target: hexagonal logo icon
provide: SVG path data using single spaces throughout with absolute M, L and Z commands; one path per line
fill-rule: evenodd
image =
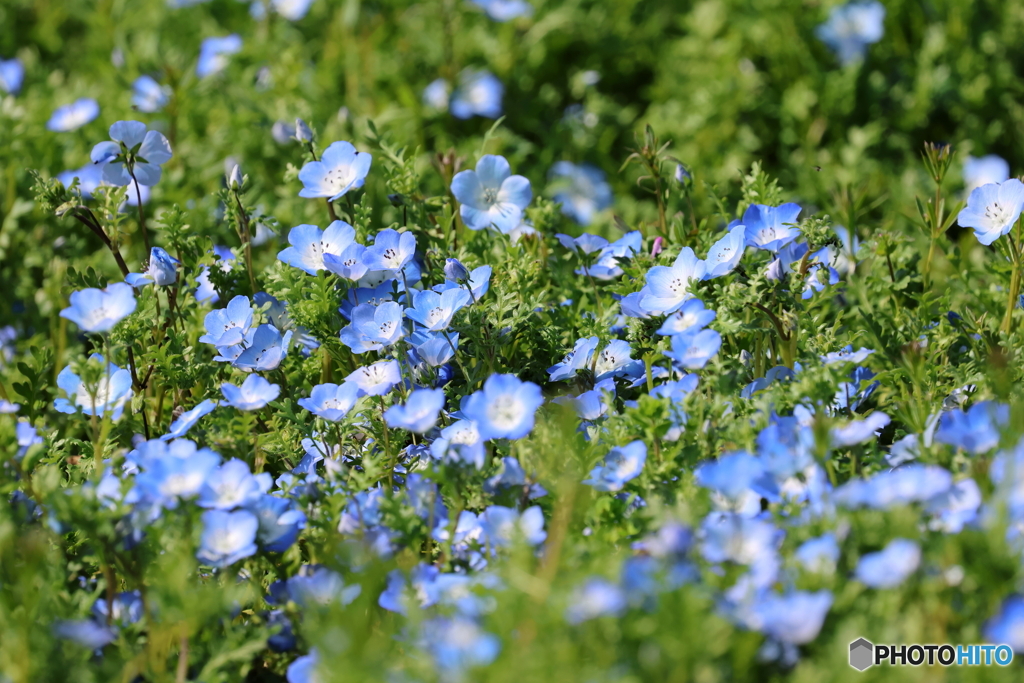
M 859 638 L 850 644 L 849 657 L 849 665 L 859 671 L 863 671 L 873 665 L 873 651 L 874 647 L 872 643 L 863 638 Z

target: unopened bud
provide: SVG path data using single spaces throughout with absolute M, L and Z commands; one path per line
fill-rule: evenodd
M 313 134 L 307 123 L 300 118 L 297 118 L 295 122 L 295 136 L 298 141 L 304 143 L 312 142 Z
M 243 178 L 238 164 L 235 164 L 228 175 L 228 185 L 230 189 L 236 191 L 241 189 L 243 184 Z
M 469 271 L 458 259 L 452 258 L 447 258 L 444 268 L 445 277 L 449 280 L 456 282 L 463 282 L 469 280 Z

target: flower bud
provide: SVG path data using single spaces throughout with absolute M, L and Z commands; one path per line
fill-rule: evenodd
M 444 268 L 445 277 L 449 280 L 456 282 L 463 282 L 469 280 L 469 271 L 458 259 L 452 258 L 447 258 Z
M 298 141 L 304 143 L 312 142 L 313 134 L 306 122 L 300 118 L 297 118 L 295 122 L 295 136 Z
M 228 185 L 230 189 L 236 191 L 241 189 L 243 184 L 243 178 L 238 164 L 235 164 L 232 168 L 228 176 Z
M 675 180 L 680 184 L 685 184 L 692 180 L 692 176 L 683 164 L 677 164 L 674 175 Z

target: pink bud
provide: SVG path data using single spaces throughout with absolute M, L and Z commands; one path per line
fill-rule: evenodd
M 659 236 L 654 241 L 651 252 L 651 256 L 654 257 L 658 255 L 662 251 L 663 247 L 663 238 Z

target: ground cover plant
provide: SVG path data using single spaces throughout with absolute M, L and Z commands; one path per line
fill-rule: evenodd
M 0 681 L 674 681 L 1019 680 L 1021 664 L 850 667 L 850 642 L 1001 645 L 1000 659 L 1024 651 L 1024 427 L 1021 272 L 1024 249 L 1019 40 L 1024 15 L 1012 2 L 808 3 L 753 1 L 336 0 L 8 1 L 0 5 L 0 580 Z

